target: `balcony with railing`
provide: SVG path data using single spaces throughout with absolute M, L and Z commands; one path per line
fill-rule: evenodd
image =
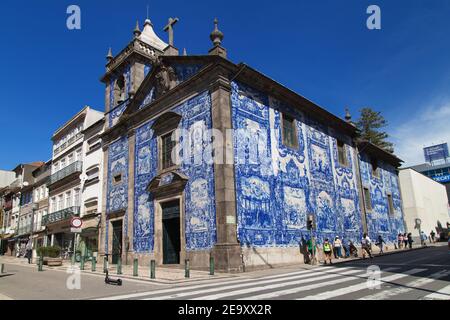
M 58 147 L 54 149 L 53 154 L 54 156 L 61 152 L 75 142 L 83 137 L 83 135 L 82 133 L 78 133 L 70 138 L 65 142 Z
M 23 235 L 31 233 L 32 229 L 32 225 L 31 224 L 28 224 L 24 225 L 19 225 L 18 229 L 17 230 L 17 235 Z
M 82 162 L 80 161 L 76 161 L 51 175 L 49 179 L 49 185 L 54 184 L 54 183 L 63 179 L 75 173 L 81 173 L 82 171 Z
M 50 224 L 68 219 L 72 217 L 80 214 L 80 207 L 78 206 L 74 206 L 51 213 L 48 214 L 42 217 L 42 225 L 44 226 Z

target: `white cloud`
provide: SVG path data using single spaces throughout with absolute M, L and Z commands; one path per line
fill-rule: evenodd
M 409 166 L 424 163 L 423 147 L 441 143 L 450 142 L 450 102 L 446 102 L 413 110 L 409 110 L 405 111 L 405 121 L 399 124 L 391 130 L 391 139 L 394 144 L 396 155 L 406 162 L 402 166 Z M 413 118 L 406 117 L 412 114 Z M 413 111 L 416 115 L 414 117 Z

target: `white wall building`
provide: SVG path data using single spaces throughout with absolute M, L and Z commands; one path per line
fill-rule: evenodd
M 101 136 L 104 129 L 104 118 L 102 118 L 87 128 L 82 132 L 84 136 L 83 145 L 83 166 L 81 178 L 82 190 L 80 214 L 83 221 L 82 232 L 79 239 L 80 250 L 84 250 L 87 256 L 95 255 L 98 250 L 98 232 L 101 215 L 103 187 L 103 156 Z
M 70 219 L 74 216 L 80 215 L 83 210 L 82 195 L 83 179 L 85 165 L 84 162 L 84 136 L 83 131 L 99 121 L 103 118 L 103 113 L 86 106 L 55 132 L 52 138 L 53 142 L 53 147 L 52 170 L 48 185 L 49 191 L 49 214 L 43 218 L 42 224 L 46 226 L 51 245 L 58 245 L 65 251 L 69 251 L 73 250 L 73 244 L 74 236 L 70 231 Z
M 445 186 L 412 169 L 408 168 L 400 170 L 399 175 L 401 189 L 401 193 L 403 201 L 405 222 L 407 227 L 408 232 L 411 232 L 415 241 L 418 242 L 418 230 L 415 223 L 416 218 L 421 219 L 421 228 L 428 236 L 432 230 L 438 235 L 438 230 L 439 224 L 445 229 L 446 223 L 450 221 L 447 195 Z

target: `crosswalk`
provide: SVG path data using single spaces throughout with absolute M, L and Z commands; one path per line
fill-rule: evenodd
M 127 299 L 148 300 L 217 300 L 221 299 L 234 300 L 263 300 L 272 299 L 295 300 L 316 300 L 339 299 L 382 300 L 397 298 L 413 293 L 420 292 L 420 299 L 431 300 L 450 300 L 450 291 L 449 280 L 450 270 L 441 270 L 431 273 L 425 268 L 416 268 L 404 269 L 395 266 L 381 269 L 376 278 L 378 285 L 375 289 L 368 284 L 373 282 L 373 274 L 364 268 L 350 267 L 334 267 L 328 266 L 254 278 L 242 277 L 205 283 L 167 288 L 101 298 L 97 300 L 123 300 Z

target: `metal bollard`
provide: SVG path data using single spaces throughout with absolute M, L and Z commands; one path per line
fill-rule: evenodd
M 210 275 L 214 275 L 214 270 L 215 272 L 214 265 L 214 257 L 210 257 Z
M 43 257 L 41 256 L 39 257 L 38 266 L 38 271 L 43 271 Z
M 106 273 L 107 271 L 107 257 L 104 257 L 103 262 L 103 273 Z
M 138 260 L 136 257 L 133 262 L 133 276 L 138 276 Z
M 189 259 L 185 259 L 185 278 L 189 278 L 190 276 L 190 266 Z
M 81 256 L 80 261 L 80 270 L 84 270 L 85 268 L 85 260 L 84 256 Z
M 92 257 L 92 258 L 91 262 L 92 260 L 91 267 L 91 271 L 94 272 L 96 271 L 96 257 Z
M 0 270 L 0 274 L 3 274 L 4 272 L 4 268 L 5 270 L 4 265 L 2 262 Z
M 118 258 L 117 267 L 117 272 L 118 276 L 120 274 L 122 274 L 122 261 L 120 257 Z
M 151 279 L 155 279 L 155 260 L 151 260 L 150 265 L 150 277 Z

